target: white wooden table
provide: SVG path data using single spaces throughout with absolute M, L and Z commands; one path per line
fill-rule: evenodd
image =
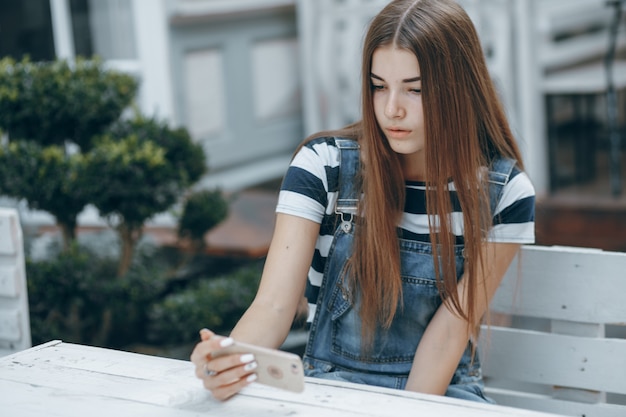
M 13 417 L 36 416 L 120 417 L 125 416 L 235 416 L 239 417 L 288 416 L 398 416 L 402 415 L 447 417 L 491 416 L 506 417 L 546 417 L 554 415 L 425 395 L 345 383 L 336 383 L 307 378 L 305 393 L 297 394 L 255 384 L 246 388 L 243 392 L 226 402 L 219 402 L 213 399 L 195 376 L 190 362 L 53 341 L 0 359 L 0 415 Z

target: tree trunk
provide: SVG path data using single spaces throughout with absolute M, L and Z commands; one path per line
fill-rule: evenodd
M 100 326 L 91 343 L 97 346 L 107 346 L 109 340 L 109 336 L 111 332 L 113 319 L 113 313 L 110 307 L 108 307 L 103 311 Z
M 76 237 L 76 225 L 73 225 L 65 223 L 58 223 L 62 233 L 63 251 L 67 252 L 71 245 L 71 243 L 75 241 Z
M 136 229 L 125 224 L 121 224 L 118 228 L 118 232 L 121 240 L 121 248 L 120 261 L 118 266 L 117 277 L 120 278 L 126 274 L 131 265 L 135 246 L 142 234 L 140 229 Z

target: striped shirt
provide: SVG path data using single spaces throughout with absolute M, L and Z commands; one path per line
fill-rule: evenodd
M 321 284 L 326 260 L 333 238 L 336 225 L 335 206 L 338 194 L 338 177 L 340 161 L 340 152 L 335 143 L 334 138 L 319 138 L 307 143 L 295 156 L 284 178 L 279 195 L 276 212 L 298 216 L 320 223 L 321 227 L 308 277 L 310 286 L 317 290 Z M 534 220 L 535 194 L 533 185 L 525 173 L 515 168 L 503 189 L 501 198 L 493 214 L 494 224 L 489 236 L 489 241 L 525 244 L 534 243 Z M 407 181 L 405 209 L 399 226 L 402 238 L 426 242 L 430 242 L 429 230 L 425 199 L 426 188 L 423 182 Z M 463 244 L 463 219 L 453 183 L 450 189 L 453 204 L 452 223 L 452 231 L 457 237 L 457 242 Z M 309 298 L 310 312 L 314 311 L 314 299 Z

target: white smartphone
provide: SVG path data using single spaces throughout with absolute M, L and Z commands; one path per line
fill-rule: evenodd
M 302 361 L 299 355 L 292 353 L 279 350 L 266 348 L 235 341 L 233 344 L 211 354 L 212 358 L 230 354 L 253 354 L 258 365 L 255 371 L 257 375 L 257 379 L 255 382 L 295 392 L 302 392 L 304 389 L 304 373 Z

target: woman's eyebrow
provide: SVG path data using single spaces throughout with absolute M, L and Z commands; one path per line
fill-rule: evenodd
M 403 83 L 407 83 L 416 82 L 421 80 L 421 76 L 416 76 L 416 77 L 405 79 L 402 80 Z M 370 73 L 370 77 L 381 81 L 385 81 L 383 78 L 373 73 Z

